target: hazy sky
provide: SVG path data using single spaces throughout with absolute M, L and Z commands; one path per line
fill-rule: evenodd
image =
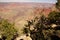
M 56 3 L 58 1 L 54 0 L 0 0 L 0 2 L 36 2 L 47 3 Z

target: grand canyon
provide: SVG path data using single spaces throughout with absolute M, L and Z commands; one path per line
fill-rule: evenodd
M 26 24 L 27 24 L 27 20 L 30 20 L 37 16 L 40 16 L 38 15 L 43 14 L 47 16 L 50 12 L 56 10 L 55 5 L 56 4 L 48 3 L 19 3 L 15 2 L 17 3 L 0 3 L 0 17 L 3 18 L 4 18 L 10 21 L 10 22 L 14 22 L 17 27 L 16 27 L 21 35 L 22 30 L 21 32 L 21 29 L 23 29 L 25 23 Z

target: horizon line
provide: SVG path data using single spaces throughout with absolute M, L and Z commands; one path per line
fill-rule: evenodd
M 1 3 L 46 3 L 55 4 L 57 3 L 45 2 L 0 2 Z

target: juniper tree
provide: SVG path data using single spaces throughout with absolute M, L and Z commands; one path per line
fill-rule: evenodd
M 51 36 L 53 35 L 57 35 L 54 33 L 56 33 L 58 34 L 59 32 L 58 33 L 56 32 L 58 31 L 51 27 L 52 24 L 60 25 L 60 20 L 59 22 L 60 18 L 60 13 L 58 12 L 52 12 L 48 14 L 48 17 L 43 16 L 45 15 L 40 15 L 40 17 L 38 19 L 37 17 L 34 19 L 30 21 L 28 21 L 28 25 L 26 25 L 25 30 L 24 32 L 28 34 L 29 32 L 32 39 L 33 40 L 52 40 Z M 30 29 L 32 25 L 33 29 L 31 31 Z
M 45 26 L 44 27 L 45 16 L 41 16 L 38 20 L 37 16 L 34 20 L 28 21 L 28 25 L 26 25 L 25 29 L 24 27 L 25 33 L 28 33 L 29 32 L 32 39 L 35 40 L 45 40 L 44 37 L 43 32 L 42 34 L 42 30 L 43 30 Z M 30 31 L 31 26 L 35 29 L 31 30 Z
M 56 6 L 60 11 L 60 0 L 57 0 Z

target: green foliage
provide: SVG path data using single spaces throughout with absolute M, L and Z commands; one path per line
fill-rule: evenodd
M 52 24 L 57 24 L 60 25 L 60 13 L 59 12 L 52 12 L 48 15 L 48 17 L 45 17 L 44 15 L 40 15 L 40 17 L 37 19 L 37 17 L 34 19 L 35 20 L 27 21 L 29 23 L 26 25 L 25 30 L 24 32 L 27 32 L 27 34 L 30 33 L 30 36 L 31 36 L 32 40 L 51 40 L 51 37 L 52 35 L 57 35 L 55 33 L 57 33 L 57 30 L 55 30 L 54 28 L 51 27 Z M 33 30 L 30 30 L 31 27 L 31 25 L 34 29 Z M 26 30 L 26 29 L 28 29 Z M 36 19 L 37 19 L 37 20 Z M 28 31 L 29 30 L 29 31 Z M 59 33 L 59 32 L 58 33 Z
M 57 0 L 56 6 L 60 11 L 60 0 Z
M 56 20 L 60 18 L 60 12 L 56 12 L 55 11 L 51 12 L 48 16 L 51 20 L 52 19 Z
M 0 35 L 7 37 L 6 38 L 6 40 L 11 40 L 13 37 L 17 32 L 18 31 L 14 28 L 14 24 L 13 23 L 9 23 L 8 21 L 4 19 L 0 19 Z
M 40 17 L 38 20 L 37 16 L 34 20 L 28 21 L 28 25 L 24 28 L 29 30 L 29 32 L 31 35 L 32 40 L 44 40 L 44 36 L 42 32 L 42 31 L 44 28 L 45 27 L 43 23 L 44 23 L 45 20 L 45 16 L 44 15 Z M 35 29 L 31 30 L 30 29 L 31 25 L 32 27 Z M 25 33 L 26 31 L 27 30 L 24 31 Z M 32 25 L 33 25 L 34 26 L 32 26 Z M 28 31 L 27 31 L 27 32 L 28 32 Z
M 48 17 L 51 23 L 56 23 L 60 22 L 59 19 L 60 21 L 60 12 L 56 12 L 55 11 L 51 12 L 48 16 Z

